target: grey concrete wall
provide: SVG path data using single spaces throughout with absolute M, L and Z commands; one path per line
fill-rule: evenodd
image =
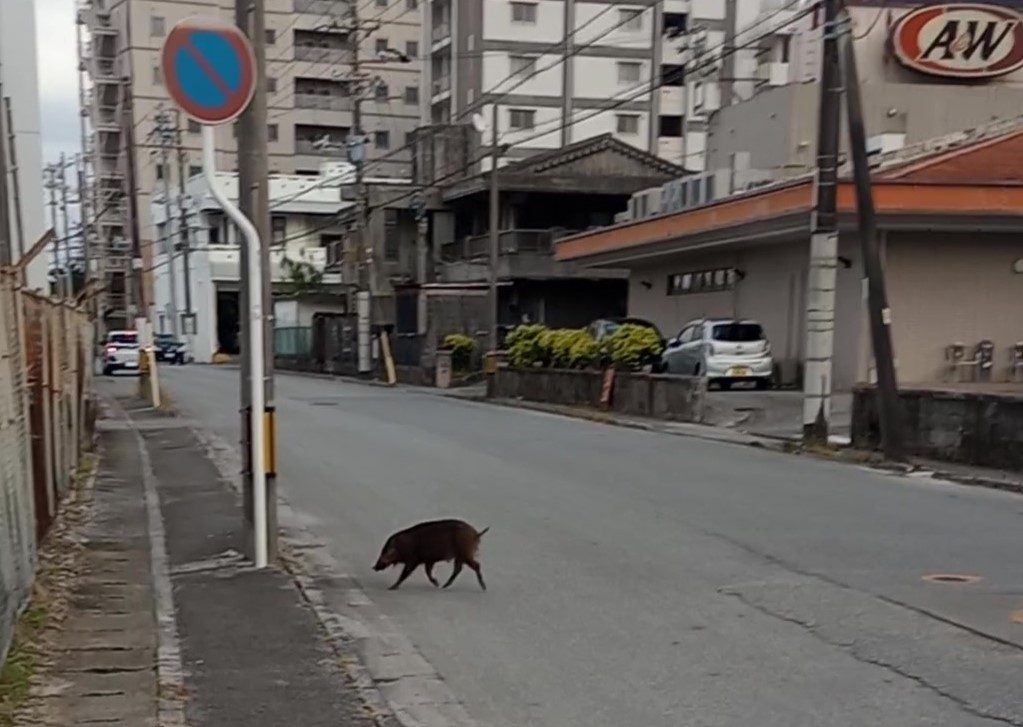
M 764 326 L 783 383 L 800 385 L 805 332 L 806 274 L 808 259 L 808 242 L 792 242 L 727 251 L 673 255 L 631 269 L 629 283 L 629 315 L 646 318 L 655 323 L 668 339 L 676 335 L 689 320 L 702 317 L 731 317 L 756 319 Z M 840 241 L 840 255 L 849 261 L 850 268 L 840 266 L 837 275 L 834 386 L 846 391 L 862 376 L 860 351 L 862 315 L 860 259 L 857 240 L 846 237 Z M 667 296 L 667 278 L 669 274 L 720 268 L 732 266 L 746 274 L 731 291 Z
M 702 379 L 695 377 L 669 376 L 619 372 L 615 376 L 610 409 L 619 413 L 680 421 L 699 422 L 703 417 L 706 384 Z M 603 371 L 548 369 L 516 369 L 501 365 L 496 374 L 488 378 L 488 396 L 493 398 L 518 399 L 574 406 L 599 407 L 604 377 Z
M 1023 339 L 1023 275 L 1013 272 L 1013 262 L 1023 257 L 1023 246 L 1014 235 L 995 235 L 919 233 L 890 234 L 886 247 L 886 265 L 898 377 L 901 383 L 937 382 L 945 379 L 944 352 L 946 346 L 958 342 L 972 347 L 983 338 L 995 343 L 994 381 L 1008 381 L 1009 347 Z
M 957 393 L 920 389 L 902 389 L 899 394 L 905 408 L 907 447 L 911 454 L 942 460 L 1023 472 L 1023 396 L 989 395 Z M 852 425 L 853 446 L 864 448 L 876 448 L 880 442 L 875 389 L 860 386 L 854 391 Z

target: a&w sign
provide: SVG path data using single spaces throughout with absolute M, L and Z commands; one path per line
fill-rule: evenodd
M 908 12 L 893 26 L 891 34 L 892 50 L 899 61 L 907 67 L 926 74 L 955 78 L 983 78 L 1006 74 L 1023 66 L 1023 15 L 1008 7 L 993 5 L 956 3 L 924 6 Z

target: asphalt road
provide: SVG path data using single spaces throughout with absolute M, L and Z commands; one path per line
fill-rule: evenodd
M 355 572 L 371 598 L 400 625 L 480 723 L 497 727 L 798 726 L 1023 725 L 1023 626 L 1011 618 L 1023 604 L 1023 497 L 991 491 L 884 475 L 856 467 L 444 398 L 438 395 L 283 375 L 278 378 L 281 489 Z M 419 571 L 396 593 L 385 591 L 397 573 L 376 574 L 370 568 L 386 535 L 417 520 L 454 515 L 491 530 L 484 538 L 481 560 L 490 590 L 482 594 L 468 570 L 448 592 L 435 591 Z M 194 366 L 162 370 L 175 405 L 229 441 L 237 441 L 237 370 Z M 931 583 L 921 577 L 939 572 L 980 576 L 971 584 Z

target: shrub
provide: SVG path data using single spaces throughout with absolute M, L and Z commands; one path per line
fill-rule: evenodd
M 624 324 L 601 342 L 601 353 L 604 360 L 617 368 L 629 370 L 638 368 L 657 359 L 661 353 L 662 345 L 659 336 L 653 329 L 643 326 L 632 324 Z
M 562 368 L 584 368 L 598 362 L 600 353 L 598 344 L 586 329 L 558 329 L 550 332 L 550 366 Z
M 529 368 L 543 366 L 547 359 L 545 345 L 548 331 L 544 325 L 520 325 L 510 331 L 505 340 L 505 347 L 508 353 L 509 360 L 513 366 L 520 368 Z M 543 344 L 541 338 L 545 339 Z
M 473 357 L 477 347 L 477 343 L 474 338 L 465 334 L 455 333 L 446 335 L 442 342 L 442 348 L 452 351 L 452 365 L 455 370 L 460 371 L 466 371 L 470 369 Z

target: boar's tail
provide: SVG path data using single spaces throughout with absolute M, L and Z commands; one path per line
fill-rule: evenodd
M 489 531 L 490 527 L 489 526 L 485 528 L 484 529 L 477 532 L 477 536 L 480 537 Z

